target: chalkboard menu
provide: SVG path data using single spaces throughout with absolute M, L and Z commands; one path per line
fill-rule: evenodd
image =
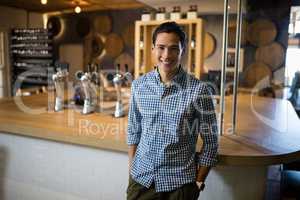
M 11 79 L 12 83 L 12 95 L 15 95 L 17 90 L 20 88 L 25 88 L 37 86 L 47 86 L 50 75 L 50 72 L 54 72 L 53 61 L 53 54 L 52 37 L 52 33 L 47 29 L 33 28 L 31 29 L 13 29 L 11 33 L 10 48 L 11 51 L 12 75 Z

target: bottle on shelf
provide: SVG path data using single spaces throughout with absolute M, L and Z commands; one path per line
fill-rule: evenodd
M 153 13 L 148 9 L 144 9 L 144 10 L 141 16 L 141 21 L 149 21 L 153 19 Z
M 194 19 L 198 18 L 197 7 L 197 5 L 190 5 L 190 8 L 188 12 L 187 13 L 187 19 Z
M 156 14 L 156 20 L 158 20 L 159 21 L 168 19 L 168 13 L 167 15 L 165 7 L 160 7 L 159 6 L 158 11 Z
M 180 10 L 181 10 L 180 6 L 175 6 L 174 5 L 173 10 L 170 14 L 170 19 L 173 20 L 177 20 L 182 18 L 182 14 Z

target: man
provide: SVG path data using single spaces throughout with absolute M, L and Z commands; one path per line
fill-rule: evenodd
M 216 164 L 216 158 L 218 146 L 217 125 L 213 103 L 207 86 L 202 82 L 185 72 L 180 63 L 184 53 L 186 40 L 186 36 L 178 24 L 174 22 L 166 22 L 157 27 L 153 34 L 152 40 L 153 44 L 152 50 L 157 62 L 156 69 L 133 81 L 128 121 L 129 168 L 130 172 L 129 183 L 127 190 L 127 200 L 162 199 L 171 199 L 189 200 L 198 199 L 199 194 L 204 188 L 204 182 L 209 172 L 210 168 Z M 199 132 L 203 141 L 203 146 L 200 154 L 196 154 L 196 145 Z

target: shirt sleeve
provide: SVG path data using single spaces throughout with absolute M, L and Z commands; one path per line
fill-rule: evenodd
M 196 115 L 199 123 L 198 125 L 201 138 L 203 140 L 203 144 L 201 152 L 197 154 L 197 158 L 199 166 L 215 166 L 217 162 L 218 144 L 218 125 L 216 117 L 216 114 L 213 102 L 211 93 L 207 85 L 205 85 L 201 90 L 200 94 L 197 99 L 196 108 Z
M 130 145 L 138 144 L 140 140 L 141 134 L 141 114 L 138 108 L 136 98 L 136 92 L 135 81 L 133 81 L 131 88 L 131 94 L 129 110 L 128 118 L 127 137 L 127 144 Z

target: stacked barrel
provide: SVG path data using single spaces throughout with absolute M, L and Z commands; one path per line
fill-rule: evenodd
M 127 53 L 123 53 L 126 46 L 129 48 L 133 48 L 134 40 L 134 26 L 130 24 L 124 28 L 122 33 L 116 33 L 112 32 L 112 26 L 113 22 L 111 17 L 107 15 L 100 15 L 93 18 L 93 19 L 91 32 L 84 37 L 84 49 L 86 50 L 84 58 L 86 64 L 89 63 L 96 63 L 101 65 L 106 64 L 102 62 L 106 59 L 114 60 L 113 61 L 115 65 L 120 64 L 121 68 L 124 68 L 125 64 L 126 64 L 130 67 L 129 71 L 133 72 L 133 64 L 134 62 L 132 56 Z M 122 69 L 120 70 L 126 70 Z
M 277 31 L 276 25 L 270 20 L 264 19 L 257 19 L 247 27 L 247 31 L 246 38 L 249 43 L 255 47 L 255 51 L 254 60 L 251 64 L 247 66 L 244 76 L 244 80 L 245 86 L 250 87 L 254 87 L 258 82 L 267 77 L 269 77 L 269 80 L 272 80 L 272 74 L 284 65 L 285 53 L 284 47 L 280 43 L 276 41 Z

